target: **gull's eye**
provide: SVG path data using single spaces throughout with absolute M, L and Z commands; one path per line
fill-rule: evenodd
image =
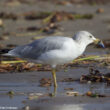
M 92 38 L 92 36 L 88 36 L 91 38 Z

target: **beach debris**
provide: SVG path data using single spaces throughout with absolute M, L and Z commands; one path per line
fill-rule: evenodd
M 89 90 L 86 94 L 87 96 L 91 96 L 92 94 L 91 90 L 90 92 Z
M 59 27 L 60 26 L 54 23 L 47 23 L 46 25 L 40 28 L 37 28 L 36 26 L 36 30 L 35 32 L 34 30 L 35 28 L 33 26 L 34 29 L 33 30 L 34 32 L 32 32 L 32 29 L 31 31 L 32 27 L 31 29 L 27 28 L 27 29 L 31 30 L 30 32 L 24 33 L 15 33 L 15 36 L 36 36 L 34 35 L 38 36 L 37 35 L 42 33 L 49 34 L 54 34 Z
M 107 97 L 107 96 L 103 94 L 93 93 L 90 91 L 88 91 L 88 93 L 87 91 L 85 95 L 91 97 L 95 98 L 98 97 Z
M 104 9 L 102 8 L 98 8 L 96 11 L 96 13 L 101 14 L 99 13 L 104 13 Z
M 67 91 L 66 94 L 68 96 L 78 96 L 79 94 L 79 92 L 75 91 Z
M 40 82 L 40 86 L 43 87 L 50 87 L 52 85 L 52 81 L 51 78 L 43 78 L 38 82 Z
M 0 40 L 6 41 L 4 40 L 9 40 L 9 37 L 7 36 L 2 36 L 1 38 L 0 36 Z
M 25 60 L 23 60 L 19 58 L 4 56 L 0 55 L 0 73 L 1 73 L 5 72 L 3 73 L 9 72 L 13 73 L 14 72 L 32 71 L 51 71 L 51 69 L 49 65 L 45 65 L 32 63 L 28 62 Z M 100 65 L 98 66 L 108 67 L 110 62 L 110 57 L 109 57 L 110 55 L 106 55 L 104 56 L 83 56 L 78 58 L 71 63 L 70 63 L 66 65 L 61 66 L 61 68 L 65 69 L 68 66 L 72 67 L 77 66 L 79 65 L 81 68 L 81 63 L 83 67 L 86 66 L 87 66 L 93 63 L 96 64 L 100 62 Z M 90 80 L 86 80 L 89 78 L 90 79 L 90 75 L 91 77 L 90 73 L 88 76 L 84 75 L 83 74 L 81 78 L 80 78 L 80 82 L 89 82 L 87 81 L 93 82 L 92 79 Z M 63 82 L 72 82 L 77 80 L 75 79 L 73 78 L 66 78 L 60 81 Z M 5 48 L 7 49 L 0 49 L 0 54 L 8 53 L 7 52 L 11 49 Z M 92 77 L 93 79 L 95 78 L 93 77 Z M 105 72 L 104 74 L 106 74 Z M 79 80 L 78 78 L 77 81 L 78 80 Z
M 95 98 L 100 97 L 98 98 L 103 97 L 109 97 L 107 95 L 98 93 L 94 93 L 90 91 L 88 91 L 82 94 L 77 91 L 67 91 L 66 94 L 68 96 L 84 96 L 82 97 L 87 96 L 93 98 Z
M 42 27 L 42 32 L 46 33 L 47 34 L 54 34 L 56 30 L 57 28 L 58 30 L 58 25 L 57 25 L 54 23 L 48 23 L 43 29 Z
M 35 40 L 40 39 L 46 37 L 44 36 L 37 36 L 35 37 L 34 37 L 30 40 Z
M 18 30 L 22 31 L 24 30 L 25 32 L 25 30 L 29 32 L 23 33 L 10 33 L 11 35 L 18 36 L 34 36 L 40 34 L 44 32 L 46 34 L 52 34 L 56 33 L 57 28 L 58 29 L 61 29 L 59 24 L 56 23 L 62 21 L 66 20 L 70 20 L 83 19 L 91 19 L 95 16 L 92 14 L 80 14 L 71 12 L 59 11 L 49 12 L 45 11 L 47 12 L 43 11 L 28 11 L 30 12 L 21 13 L 17 14 L 19 13 L 7 12 L 0 12 L 0 17 L 2 21 L 5 19 L 10 19 L 14 20 L 21 19 L 21 18 L 27 20 L 41 20 L 42 25 L 40 26 L 42 27 L 31 26 L 26 28 L 20 27 L 19 26 Z
M 32 11 L 28 12 L 23 14 L 23 15 L 26 20 L 32 20 L 43 19 L 50 15 L 52 13 L 50 12 L 39 12 Z
M 17 20 L 18 18 L 19 17 L 15 14 L 10 12 L 11 13 L 1 12 L 0 13 L 0 18 L 3 19 L 8 19 Z
M 36 64 L 31 62 L 27 62 L 26 60 L 19 59 L 21 58 L 7 57 L 1 56 L 0 61 L 1 59 L 0 66 L 0 71 L 1 73 L 5 72 L 3 73 L 8 72 L 12 72 L 10 73 L 16 72 L 31 71 L 50 71 L 51 69 L 49 65 Z M 0 51 L 1 55 L 3 51 Z
M 8 61 L 0 62 L 3 64 L 0 64 L 0 72 L 13 72 L 17 71 L 15 72 L 19 71 L 17 72 L 29 71 L 33 71 L 37 70 L 37 66 L 34 64 L 33 66 L 33 63 L 23 63 L 26 62 L 22 60 L 18 60 L 16 61 Z
M 69 20 L 82 19 L 92 19 L 94 15 L 92 14 L 81 14 L 83 15 L 79 14 L 72 13 L 61 11 L 63 12 L 55 12 L 51 14 L 46 18 L 42 21 L 45 23 L 50 23 L 48 22 L 52 23 L 59 22 L 63 20 Z
M 73 62 L 85 61 L 89 61 L 96 60 L 98 58 L 100 58 L 100 56 L 93 56 L 95 55 L 86 57 L 84 55 L 80 57 L 79 58 L 74 60 Z
M 27 104 L 27 106 L 23 107 L 23 110 L 30 110 L 30 108 Z
M 67 91 L 66 94 L 68 96 L 84 96 L 82 97 L 87 96 L 92 98 L 103 97 L 107 97 L 107 95 L 98 93 L 94 93 L 90 91 L 84 92 L 86 93 L 81 94 L 77 91 Z
M 31 100 L 37 99 L 41 97 L 47 96 L 47 94 L 39 93 L 31 93 L 28 95 L 28 99 Z
M 39 11 L 35 12 L 36 11 L 29 11 L 31 12 L 26 12 L 21 14 L 17 14 L 10 12 L 0 12 L 0 17 L 2 22 L 2 19 L 9 19 L 16 20 L 21 17 L 22 18 L 24 18 L 26 20 L 36 20 L 40 19 L 43 20 L 44 24 L 45 23 L 51 22 L 49 23 L 58 22 L 63 20 L 67 20 L 82 19 L 91 19 L 95 16 L 92 14 L 79 14 L 68 12 L 61 11 L 47 12 L 43 12 Z
M 106 4 L 110 2 L 109 0 L 67 0 L 69 1 L 64 0 L 62 1 L 57 1 L 54 3 L 61 5 L 68 5 L 72 4 L 70 5 L 75 4 L 80 4 L 78 5 L 87 4 L 93 5 L 102 4 Z
M 87 83 L 89 80 L 92 84 L 92 82 L 99 82 L 110 83 L 110 73 L 108 73 L 104 74 L 100 72 L 100 71 L 96 69 L 90 68 L 90 70 L 89 74 L 85 75 L 82 75 L 80 79 L 80 82 L 83 83 Z
M 8 94 L 11 99 L 15 94 L 15 92 L 11 90 L 11 92 L 10 90 L 7 94 L 7 96 Z
M 0 27 L 3 27 L 3 21 L 4 20 L 0 19 Z

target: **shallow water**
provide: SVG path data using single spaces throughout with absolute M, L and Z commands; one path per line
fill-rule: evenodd
M 62 70 L 57 72 L 58 86 L 57 92 L 55 97 L 53 97 L 45 96 L 45 94 L 52 93 L 54 88 L 52 86 L 48 88 L 46 87 L 42 87 L 38 86 L 40 85 L 39 81 L 40 79 L 45 77 L 47 78 L 51 78 L 51 76 L 50 72 L 31 72 L 11 74 L 7 73 L 8 74 L 0 74 L 0 106 L 2 106 L 9 107 L 9 106 L 13 107 L 17 107 L 17 109 L 21 109 L 27 105 L 34 110 L 44 110 L 45 108 L 49 110 L 71 110 L 69 109 L 76 110 L 85 110 L 89 108 L 89 110 L 93 110 L 94 109 L 98 110 L 102 110 L 106 108 L 106 110 L 110 110 L 107 108 L 110 108 L 109 101 L 110 103 L 109 97 L 101 98 L 90 98 L 86 96 L 76 96 L 78 97 L 71 96 L 67 96 L 66 92 L 71 90 L 65 90 L 65 88 L 73 88 L 72 92 L 73 91 L 76 91 L 80 93 L 78 94 L 83 94 L 87 92 L 88 91 L 96 92 L 101 94 L 105 94 L 109 96 L 110 96 L 110 86 L 108 86 L 104 83 L 96 83 L 88 84 L 90 83 L 85 84 L 78 82 L 80 81 L 66 82 L 62 82 L 60 81 L 66 78 L 76 78 L 74 79 L 80 78 L 81 74 L 88 74 L 88 68 L 85 68 L 79 67 L 77 68 L 69 68 L 67 72 L 65 72 Z M 31 100 L 28 99 L 29 95 L 30 94 L 34 94 L 36 93 L 40 93 L 44 95 L 43 97 L 41 97 Z M 10 91 L 12 91 L 16 94 L 11 97 L 8 95 L 6 94 Z M 110 70 L 102 68 L 101 71 L 102 72 L 106 71 L 107 72 Z M 103 107 L 102 105 L 103 102 Z

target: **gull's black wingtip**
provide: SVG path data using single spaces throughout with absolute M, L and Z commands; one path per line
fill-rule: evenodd
M 12 49 L 0 49 L 0 55 L 2 55 L 7 53 Z

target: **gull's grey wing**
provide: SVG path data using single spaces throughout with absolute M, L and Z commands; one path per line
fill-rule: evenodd
M 67 41 L 68 38 L 64 37 L 49 37 L 41 39 L 40 39 L 33 42 L 29 44 L 22 46 L 20 46 L 10 51 L 9 54 L 12 54 L 12 56 L 17 56 L 23 58 L 36 59 L 42 54 L 49 51 L 58 49 L 62 48 L 63 45 L 65 41 Z

